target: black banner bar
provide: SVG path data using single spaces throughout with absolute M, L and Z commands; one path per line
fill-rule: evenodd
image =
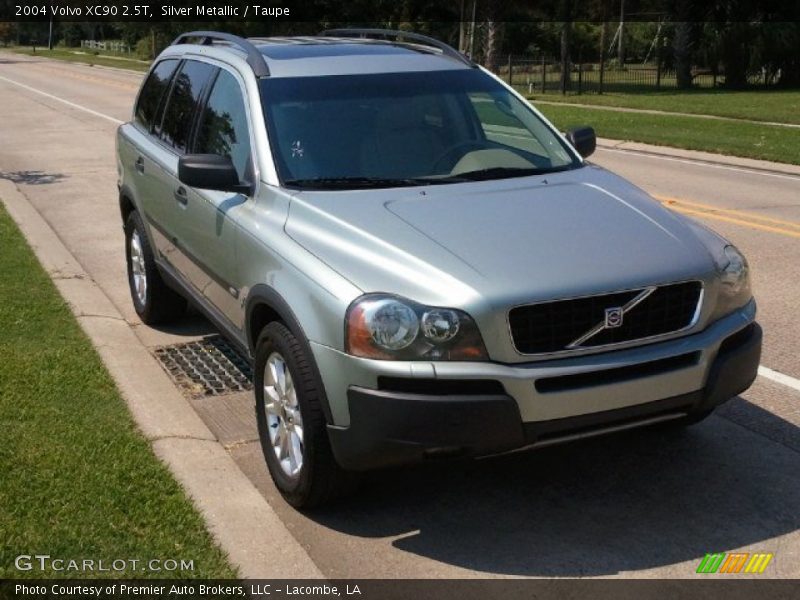
M 376 0 L 56 0 L 0 0 L 0 21 L 35 22 L 108 22 L 154 24 L 163 22 L 176 23 L 215 23 L 304 22 L 362 25 L 380 22 L 398 25 L 402 23 L 452 23 L 462 20 L 460 3 L 454 0 L 407 0 L 403 2 L 383 2 Z M 560 21 L 592 22 L 613 21 L 618 18 L 617 12 L 598 8 L 599 3 L 585 2 L 569 3 L 569 10 L 565 12 L 563 1 L 551 0 L 547 2 L 498 3 L 491 16 L 494 20 L 514 23 Z M 719 8 L 715 11 L 676 11 L 669 0 L 627 0 L 625 21 L 660 21 L 705 22 L 716 17 L 728 21 L 737 15 Z M 760 0 L 756 17 L 762 22 L 800 21 L 800 4 L 781 0 Z M 486 8 L 481 5 L 477 17 L 484 20 Z
M 800 580 L 746 579 L 734 576 L 708 576 L 713 578 L 677 580 L 542 579 L 460 580 L 143 580 L 0 580 L 0 600 L 85 600 L 92 599 L 133 600 L 249 598 L 263 600 L 485 600 L 558 600 L 584 598 L 595 600 L 641 600 L 651 598 L 667 598 L 674 600 L 723 597 L 727 600 L 750 600 L 754 598 L 795 599 L 800 591 Z

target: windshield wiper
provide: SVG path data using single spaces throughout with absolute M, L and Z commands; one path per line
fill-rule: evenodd
M 336 189 L 388 188 L 395 187 L 405 187 L 434 184 L 438 181 L 421 178 L 386 178 L 364 177 L 335 177 L 331 178 L 319 178 L 293 179 L 285 181 L 284 184 L 288 186 L 304 189 L 321 189 L 325 190 Z
M 507 178 L 510 177 L 521 177 L 533 175 L 540 175 L 546 173 L 552 172 L 559 169 L 511 167 L 494 167 L 485 169 L 463 172 L 452 176 L 452 179 L 458 181 L 478 181 Z

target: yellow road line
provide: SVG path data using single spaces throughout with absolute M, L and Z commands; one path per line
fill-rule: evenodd
M 800 239 L 800 231 L 794 231 L 743 220 L 707 211 L 695 210 L 688 208 L 684 208 L 674 204 L 667 204 L 668 207 L 677 212 L 685 214 L 715 219 L 756 229 L 779 234 Z
M 758 215 L 750 212 L 734 209 L 727 209 L 691 201 L 670 197 L 656 195 L 654 197 L 663 203 L 669 206 L 678 205 L 685 206 L 715 213 L 727 214 L 744 217 L 748 219 L 754 219 L 760 221 L 782 225 L 787 227 L 800 229 L 800 223 L 791 221 Z

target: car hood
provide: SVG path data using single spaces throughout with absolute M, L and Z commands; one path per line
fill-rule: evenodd
M 595 166 L 587 166 L 576 170 L 536 177 L 413 188 L 335 192 L 302 192 L 293 197 L 285 230 L 291 237 L 362 290 L 396 293 L 424 303 L 462 307 L 480 298 L 492 304 L 508 305 L 603 292 L 704 277 L 715 269 L 712 256 L 683 217 L 678 216 L 623 179 Z

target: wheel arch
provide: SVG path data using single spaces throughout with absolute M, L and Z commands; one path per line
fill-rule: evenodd
M 312 370 L 317 389 L 321 391 L 321 404 L 327 423 L 333 423 L 333 419 L 327 398 L 327 394 L 308 339 L 302 326 L 288 303 L 275 289 L 265 284 L 259 284 L 251 288 L 247 298 L 245 316 L 245 328 L 247 340 L 247 345 L 251 355 L 255 360 L 256 346 L 260 333 L 267 324 L 277 321 L 286 326 L 297 339 L 306 355 Z
M 124 225 L 127 221 L 128 216 L 135 210 L 137 210 L 137 207 L 133 199 L 133 195 L 127 186 L 121 186 L 119 193 L 119 204 L 120 212 L 123 224 Z

